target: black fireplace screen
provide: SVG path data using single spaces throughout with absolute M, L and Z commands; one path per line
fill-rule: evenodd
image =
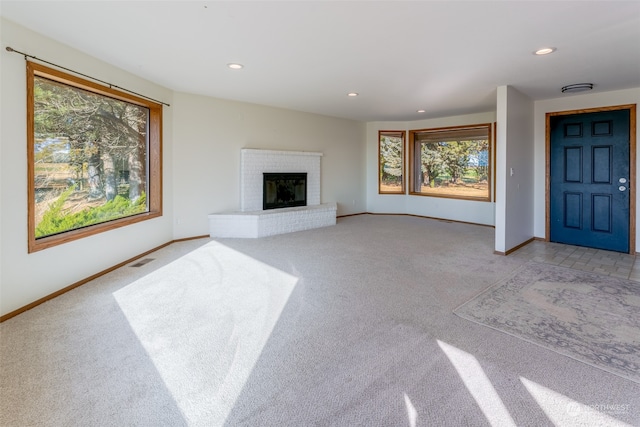
M 263 210 L 307 205 L 307 173 L 263 173 Z

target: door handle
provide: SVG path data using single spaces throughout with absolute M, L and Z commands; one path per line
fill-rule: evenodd
M 626 189 L 630 188 L 630 183 L 627 179 L 623 177 L 624 178 L 619 178 L 618 182 L 620 183 L 618 184 L 623 184 L 618 187 L 618 190 L 622 192 L 623 191 L 628 190 Z M 625 183 L 626 185 L 626 186 L 624 185 Z

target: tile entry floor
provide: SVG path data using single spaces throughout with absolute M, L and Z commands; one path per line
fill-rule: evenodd
M 524 258 L 528 260 L 593 272 L 604 275 L 640 282 L 640 263 L 636 263 L 636 256 L 627 254 L 550 242 L 538 241 L 536 240 L 513 252 L 509 256 Z

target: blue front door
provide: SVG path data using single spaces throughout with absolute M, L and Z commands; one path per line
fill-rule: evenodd
M 629 253 L 630 207 L 630 172 L 630 109 L 567 115 L 550 116 L 550 241 L 555 242 Z

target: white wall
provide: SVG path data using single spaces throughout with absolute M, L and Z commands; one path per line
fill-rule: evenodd
M 240 210 L 240 149 L 245 148 L 321 152 L 321 203 L 338 202 L 338 216 L 365 211 L 364 141 L 365 123 L 276 108 L 181 93 L 175 93 L 174 98 L 174 140 L 177 148 L 174 157 L 175 220 L 174 237 L 178 238 L 209 234 L 207 214 Z
M 546 233 L 546 222 L 545 218 L 546 208 L 545 188 L 546 160 L 545 156 L 546 134 L 546 113 L 622 105 L 635 104 L 640 104 L 640 87 L 634 89 L 568 96 L 553 99 L 536 101 L 534 105 L 534 134 L 535 144 L 534 159 L 535 183 L 534 192 L 535 196 L 534 215 L 534 232 L 536 237 L 544 238 Z M 636 246 L 640 241 L 640 223 L 636 214 Z M 635 187 L 636 201 L 640 196 L 640 190 L 637 179 L 636 183 L 632 183 Z M 640 142 L 640 126 L 636 126 L 636 143 Z M 640 172 L 640 156 L 636 156 L 636 170 Z M 636 123 L 640 123 L 640 109 L 637 108 Z
M 496 217 L 495 250 L 503 253 L 525 242 L 533 237 L 534 177 L 534 170 L 532 161 L 534 149 L 533 116 L 533 101 L 529 98 L 511 86 L 500 86 L 497 91 L 497 148 Z
M 172 108 L 164 108 L 163 150 L 164 154 L 164 216 L 30 254 L 27 253 L 27 208 L 26 63 L 23 56 L 5 51 L 5 46 L 30 54 L 163 101 L 171 103 L 172 92 L 49 39 L 3 19 L 1 23 L 1 74 L 0 81 L 1 121 L 0 142 L 2 153 L 0 160 L 0 203 L 2 210 L 0 221 L 0 252 L 0 314 L 4 315 L 67 286 L 166 242 L 172 239 L 172 171 Z
M 407 144 L 408 142 L 408 131 L 413 130 L 486 123 L 493 123 L 497 117 L 494 112 L 481 113 L 405 122 L 371 122 L 367 124 L 366 146 L 367 150 L 367 162 L 366 166 L 367 176 L 367 211 L 374 213 L 403 213 L 489 225 L 494 225 L 494 203 L 436 197 L 410 195 L 378 194 L 378 130 L 407 130 Z M 405 151 L 405 165 L 408 166 L 408 154 Z M 409 173 L 407 166 L 405 174 Z

